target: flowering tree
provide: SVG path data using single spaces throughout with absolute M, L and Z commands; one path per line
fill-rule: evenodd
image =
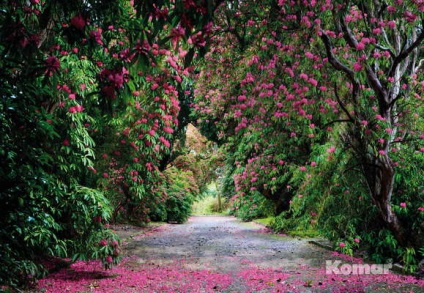
M 407 240 L 404 229 L 391 205 L 393 192 L 396 163 L 389 154 L 403 149 L 396 146 L 408 140 L 422 140 L 422 129 L 413 126 L 422 126 L 417 109 L 421 109 L 420 96 L 422 90 L 420 86 L 421 46 L 424 36 L 421 30 L 423 22 L 419 16 L 424 8 L 420 3 L 405 3 L 396 0 L 392 5 L 377 2 L 372 4 L 357 3 L 353 6 L 339 4 L 339 12 L 333 12 L 334 19 L 332 24 L 333 30 L 323 25 L 318 33 L 325 47 L 327 60 L 335 70 L 341 74 L 351 88 L 341 97 L 337 91 L 337 85 L 333 88 L 347 123 L 345 141 L 356 153 L 369 189 L 373 202 L 377 207 L 382 217 L 402 245 L 407 245 Z M 343 47 L 345 52 L 341 53 Z
M 189 93 L 191 62 L 203 50 L 208 37 L 209 25 L 216 3 L 212 1 L 101 1 L 32 1 L 4 0 L 0 14 L 1 90 L 0 193 L 2 204 L 1 256 L 5 263 L 0 270 L 1 283 L 16 285 L 28 282 L 28 275 L 39 277 L 40 270 L 38 257 L 46 255 L 80 258 L 102 258 L 106 267 L 116 262 L 119 251 L 115 237 L 104 226 L 114 213 L 122 212 L 145 221 L 148 205 L 164 196 L 160 187 L 163 176 L 162 172 L 170 158 L 174 135 L 183 129 L 187 122 L 187 104 Z
M 359 191 L 367 190 L 369 199 L 384 226 L 389 229 L 400 246 L 422 247 L 422 229 L 410 220 L 399 207 L 405 198 L 410 199 L 411 217 L 421 217 L 422 198 L 401 194 L 405 187 L 396 177 L 412 176 L 403 172 L 402 158 L 410 154 L 420 161 L 422 146 L 421 61 L 422 30 L 422 3 L 415 1 L 368 2 L 362 1 L 304 1 L 300 4 L 293 1 L 275 1 L 263 2 L 249 1 L 223 6 L 216 29 L 216 45 L 207 57 L 214 65 L 202 71 L 197 90 L 197 110 L 203 118 L 203 123 L 212 123 L 233 154 L 230 160 L 237 196 L 259 193 L 278 201 L 282 209 L 288 209 L 291 201 L 305 203 L 305 195 L 300 193 L 307 185 L 319 180 L 320 161 L 344 158 L 339 162 L 347 168 L 353 168 L 356 180 L 350 187 Z M 420 194 L 419 186 L 413 193 Z

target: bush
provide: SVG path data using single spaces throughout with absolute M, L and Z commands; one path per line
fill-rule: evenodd
M 423 203 L 414 199 L 423 192 L 422 170 L 416 166 L 424 165 L 424 155 L 413 150 L 406 150 L 396 158 L 401 164 L 397 171 L 393 201 L 393 209 L 402 221 L 410 223 L 410 229 L 405 231 L 411 241 L 411 247 L 404 248 L 399 245 L 392 233 L 384 225 L 375 206 L 373 205 L 361 173 L 356 167 L 355 160 L 349 153 L 341 151 L 333 154 L 331 158 L 326 152 L 327 146 L 316 146 L 312 155 L 317 163 L 316 167 L 308 169 L 308 173 L 294 172 L 290 184 L 295 191 L 289 210 L 282 213 L 276 217 L 272 224 L 272 230 L 277 231 L 293 232 L 300 231 L 318 231 L 324 236 L 334 242 L 334 247 L 345 253 L 352 253 L 356 250 L 368 251 L 371 259 L 379 263 L 390 261 L 402 262 L 409 271 L 414 271 L 421 257 L 418 252 L 419 248 L 423 246 L 423 230 L 422 223 L 424 216 L 422 209 Z M 343 249 L 338 245 L 342 242 L 344 243 Z
M 181 223 L 186 222 L 192 211 L 192 206 L 195 198 L 199 192 L 198 188 L 191 171 L 183 171 L 175 167 L 171 167 L 164 171 L 164 173 L 167 182 L 163 189 L 164 198 L 163 201 L 158 203 L 151 207 L 149 217 L 153 220 Z
M 233 197 L 230 202 L 231 206 L 230 213 L 243 220 L 244 221 L 250 221 L 254 219 L 265 217 L 273 215 L 274 208 L 274 204 L 269 200 L 264 197 L 257 191 L 252 191 L 249 195 Z
M 101 259 L 106 268 L 117 262 L 119 257 L 119 238 L 103 224 L 109 219 L 111 211 L 109 204 L 101 192 L 83 186 L 75 186 L 71 191 L 57 190 L 54 201 L 48 201 L 44 194 L 34 193 L 25 199 L 26 203 L 15 213 L 2 214 L 3 227 L 0 231 L 2 242 L 0 246 L 0 253 L 2 260 L 2 266 L 0 266 L 0 283 L 13 287 L 30 287 L 36 279 L 44 276 L 47 272 L 43 264 L 44 260 L 51 257 L 68 257 L 74 261 L 78 259 Z
M 192 209 L 193 197 L 189 195 L 181 193 L 172 193 L 166 201 L 165 206 L 166 206 L 167 216 L 166 221 L 172 223 L 184 223 L 188 218 L 191 214 Z

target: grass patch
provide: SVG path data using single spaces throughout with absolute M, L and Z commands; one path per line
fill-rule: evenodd
M 270 227 L 271 223 L 274 219 L 275 218 L 271 216 L 271 217 L 256 219 L 253 221 L 268 227 Z
M 223 212 L 219 212 L 217 211 L 218 207 L 218 198 L 211 195 L 208 195 L 203 198 L 198 200 L 193 204 L 192 209 L 192 215 L 196 216 L 203 215 L 213 215 L 226 214 L 226 208 L 225 201 L 226 200 L 222 199 Z
M 311 238 L 315 237 L 320 236 L 319 232 L 315 230 L 310 230 L 311 229 L 307 230 L 298 230 L 288 231 L 286 234 L 293 237 L 307 238 Z

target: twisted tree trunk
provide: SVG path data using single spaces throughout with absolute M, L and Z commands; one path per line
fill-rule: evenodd
M 365 178 L 374 204 L 378 209 L 381 217 L 387 227 L 391 231 L 398 242 L 402 246 L 406 246 L 408 243 L 403 226 L 392 208 L 391 202 L 393 191 L 395 172 L 391 161 L 387 154 L 376 157 L 363 158 L 362 165 Z

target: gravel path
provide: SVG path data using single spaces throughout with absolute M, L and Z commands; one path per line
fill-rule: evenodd
M 184 260 L 186 266 L 193 268 L 216 270 L 223 272 L 233 272 L 251 263 L 262 268 L 284 268 L 285 272 L 298 269 L 302 265 L 319 267 L 324 263 L 323 259 L 329 256 L 329 252 L 311 244 L 306 240 L 279 236 L 266 233 L 266 229 L 260 225 L 252 222 L 244 223 L 232 217 L 216 216 L 200 216 L 192 217 L 186 224 L 178 225 L 167 225 L 160 231 L 150 236 L 129 242 L 125 249 L 128 254 L 140 256 L 140 262 L 149 262 L 166 263 Z
M 217 287 L 216 292 L 355 292 L 424 292 L 422 285 L 412 284 L 410 279 L 400 279 L 395 277 L 383 275 L 377 276 L 355 276 L 325 275 L 325 261 L 341 259 L 332 252 L 309 243 L 310 239 L 304 239 L 275 235 L 269 232 L 261 225 L 252 222 L 244 223 L 233 217 L 223 216 L 198 216 L 190 218 L 187 223 L 179 225 L 168 224 L 146 234 L 130 237 L 124 247 L 125 255 L 137 257 L 135 265 L 139 264 L 157 267 L 165 267 L 177 264 L 192 272 L 201 270 L 220 274 L 231 279 L 231 284 L 222 290 Z M 345 257 L 343 261 L 348 263 L 348 257 Z

